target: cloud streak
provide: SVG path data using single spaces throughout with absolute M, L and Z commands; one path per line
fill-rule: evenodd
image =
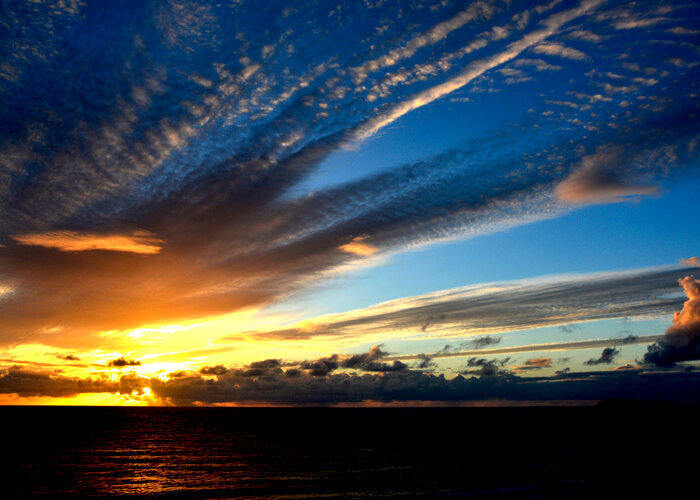
M 53 248 L 69 252 L 99 250 L 130 252 L 142 254 L 155 254 L 160 251 L 163 242 L 147 231 L 136 230 L 130 233 L 101 235 L 97 234 L 83 234 L 73 231 L 60 231 L 44 233 L 12 236 L 12 239 L 23 245 Z
M 684 274 L 685 269 L 665 268 L 652 268 L 642 270 L 574 276 L 564 276 L 499 283 L 490 283 L 390 301 L 373 307 L 341 314 L 320 317 L 313 320 L 318 326 L 312 330 L 301 327 L 250 333 L 254 337 L 269 339 L 298 339 L 319 336 L 341 337 L 385 334 L 397 332 L 440 337 L 474 335 L 522 330 L 580 322 L 636 316 L 658 316 L 671 313 L 681 305 L 682 299 L 673 297 L 677 279 Z
M 421 92 L 391 108 L 389 111 L 369 120 L 358 128 L 357 139 L 365 139 L 410 112 L 434 101 L 463 87 L 486 72 L 515 58 L 527 49 L 549 37 L 565 24 L 583 15 L 602 4 L 602 0 L 584 0 L 578 7 L 552 15 L 542 23 L 545 28 L 531 32 L 518 41 L 512 43 L 502 52 L 481 60 L 473 61 L 458 75 L 443 83 Z

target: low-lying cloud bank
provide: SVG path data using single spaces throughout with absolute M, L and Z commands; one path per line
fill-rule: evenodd
M 64 397 L 85 393 L 143 394 L 148 387 L 153 395 L 152 403 L 181 405 L 231 403 L 282 404 L 286 405 L 305 404 L 324 405 L 349 402 L 456 401 L 511 400 L 545 401 L 554 400 L 592 400 L 613 398 L 660 399 L 700 403 L 700 373 L 674 372 L 648 372 L 637 369 L 580 373 L 562 373 L 553 377 L 522 377 L 496 369 L 476 359 L 472 364 L 479 372 L 449 379 L 415 370 L 392 371 L 379 374 L 375 373 L 355 374 L 341 373 L 318 376 L 291 368 L 286 370 L 278 367 L 253 374 L 231 371 L 213 378 L 181 373 L 167 381 L 125 376 L 118 381 L 82 380 L 12 368 L 0 375 L 0 393 L 16 393 L 22 396 L 43 396 Z M 544 363 L 538 360 L 533 366 Z
M 80 378 L 68 377 L 51 373 L 28 370 L 17 366 L 13 366 L 5 370 L 0 370 L 0 394 L 16 394 L 21 397 L 43 396 L 56 397 L 68 397 L 86 393 L 101 393 L 130 394 L 135 391 L 140 392 L 149 383 L 148 379 L 128 375 L 121 377 L 118 381 L 114 381 L 97 378 Z

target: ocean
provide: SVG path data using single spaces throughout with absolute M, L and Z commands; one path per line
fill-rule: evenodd
M 0 407 L 3 429 L 1 498 L 24 496 L 73 497 L 142 496 L 173 498 L 429 498 L 456 497 L 481 498 L 591 498 L 611 494 L 629 497 L 651 494 L 665 498 L 682 487 L 696 489 L 694 477 L 698 461 L 698 406 L 620 402 L 588 407 L 467 408 L 254 408 Z

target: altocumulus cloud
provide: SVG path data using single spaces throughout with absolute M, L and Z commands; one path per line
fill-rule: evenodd
M 2 15 L 14 36 L 0 39 L 4 57 L 0 77 L 0 281 L 2 293 L 0 343 L 13 343 L 19 337 L 78 348 L 92 344 L 98 332 L 211 316 L 279 301 L 349 263 L 446 239 L 471 236 L 564 213 L 575 205 L 651 193 L 651 187 L 667 177 L 681 178 L 696 153 L 692 146 L 698 135 L 697 52 L 676 41 L 686 20 L 679 14 L 654 33 L 674 48 L 666 59 L 684 61 L 664 68 L 675 87 L 633 81 L 615 82 L 603 69 L 617 70 L 610 55 L 629 54 L 623 38 L 610 37 L 603 46 L 573 46 L 584 41 L 563 41 L 571 27 L 580 33 L 610 32 L 619 18 L 609 14 L 618 3 L 586 0 L 576 3 L 544 3 L 538 6 L 476 4 L 442 6 L 404 2 L 376 6 L 352 5 L 348 13 L 325 3 L 287 2 L 283 13 L 273 4 L 191 3 L 174 10 L 167 4 L 104 5 L 99 10 L 79 3 L 44 9 L 35 3 L 9 2 Z M 508 63 L 518 67 L 521 81 L 534 77 L 527 68 L 553 70 L 552 55 L 558 66 L 583 75 L 594 61 L 600 69 L 586 85 L 554 89 L 548 100 L 577 104 L 560 110 L 571 129 L 561 132 L 538 95 L 531 97 L 542 113 L 525 116 L 450 151 L 311 192 L 303 186 L 329 154 L 394 123 L 399 118 L 456 91 L 477 90 L 481 78 L 506 85 L 509 72 L 495 73 Z M 659 45 L 642 40 L 625 63 L 649 68 L 658 62 Z M 642 26 L 652 1 L 620 6 Z M 445 303 L 426 306 L 407 322 L 440 318 Z M 543 322 L 519 309 L 504 329 Z M 621 115 L 615 97 L 624 94 L 631 101 L 655 101 L 656 107 L 631 106 Z M 673 300 L 646 300 L 641 313 L 667 312 Z M 486 329 L 494 328 L 496 306 L 481 302 Z M 588 318 L 614 317 L 613 306 L 590 309 Z M 62 334 L 47 340 L 46 327 L 62 326 Z M 614 128 L 593 118 L 616 115 Z M 449 308 L 448 319 L 464 323 L 478 316 L 455 317 Z M 365 85 L 369 79 L 390 82 L 378 89 Z M 416 71 L 408 77 L 400 72 L 404 63 Z M 615 145 L 615 162 L 603 157 Z M 260 19 L 270 19 L 266 30 L 258 30 Z

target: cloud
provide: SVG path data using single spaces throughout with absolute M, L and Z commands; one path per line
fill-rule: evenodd
M 502 360 L 481 358 L 470 358 L 467 363 L 468 369 L 459 372 L 464 375 L 476 375 L 482 377 L 490 377 L 498 375 L 504 372 L 503 366 L 507 364 L 510 358 L 506 358 Z
M 532 358 L 525 361 L 525 366 L 541 368 L 547 367 L 551 366 L 552 362 L 551 358 Z
M 594 9 L 603 2 L 599 0 L 584 0 L 578 7 L 554 14 L 541 23 L 546 27 L 527 34 L 519 40 L 512 43 L 503 51 L 492 56 L 471 62 L 458 75 L 443 83 L 425 90 L 394 106 L 390 110 L 367 121 L 358 128 L 356 139 L 365 139 L 409 112 L 424 106 L 438 99 L 463 87 L 486 72 L 515 58 L 528 48 L 537 44 L 553 34 L 564 25 Z
M 628 17 L 615 22 L 614 27 L 619 30 L 637 29 L 642 28 L 647 28 L 666 21 L 666 18 L 661 17 L 649 18 L 642 18 Z
M 350 357 L 342 361 L 341 366 L 345 368 L 360 368 L 370 362 L 372 362 L 388 355 L 381 349 L 382 345 L 376 345 L 371 348 L 369 352 L 350 356 Z
M 233 372 L 242 377 L 263 377 L 268 378 L 277 376 L 283 372 L 281 368 L 282 364 L 280 360 L 276 359 L 267 359 L 265 360 L 253 362 L 241 369 L 234 370 Z
M 340 246 L 339 249 L 345 252 L 361 256 L 370 256 L 377 252 L 379 249 L 370 244 L 365 242 L 369 237 L 365 235 L 366 236 L 362 236 L 354 237 L 350 242 Z
M 674 313 L 673 323 L 667 330 L 664 336 L 657 342 L 649 346 L 643 358 L 644 362 L 664 367 L 674 366 L 678 362 L 688 361 L 700 359 L 700 281 L 691 276 L 687 276 L 682 279 L 678 280 L 678 284 L 683 287 L 688 300 L 683 304 L 683 309 L 679 312 Z
M 513 371 L 517 373 L 519 372 L 526 371 L 538 370 L 551 367 L 552 363 L 552 358 L 541 357 L 539 358 L 533 358 L 526 360 L 525 364 L 521 366 L 517 366 L 513 367 Z
M 130 376 L 124 376 L 115 382 L 99 379 L 66 377 L 52 373 L 30 371 L 17 367 L 11 367 L 6 370 L 0 370 L 0 393 L 6 394 L 13 393 L 23 397 L 39 396 L 66 397 L 86 393 L 104 393 L 127 394 L 140 390 L 148 384 L 148 379 Z
M 636 183 L 627 180 L 616 174 L 616 164 L 622 161 L 622 150 L 613 148 L 600 150 L 583 158 L 580 163 L 580 167 L 574 171 L 556 187 L 556 194 L 562 201 L 580 204 L 613 203 L 625 201 L 635 196 L 654 194 L 658 192 L 658 188 L 654 186 Z
M 624 338 L 617 338 L 590 340 L 570 342 L 557 342 L 537 344 L 530 344 L 492 349 L 461 351 L 454 351 L 447 349 L 442 350 L 430 355 L 433 358 L 439 358 L 462 357 L 480 355 L 490 355 L 511 354 L 527 352 L 550 351 L 565 351 L 603 347 L 614 347 L 625 344 L 648 344 L 659 340 L 662 336 L 656 335 L 635 337 L 631 336 Z M 414 355 L 398 355 L 387 358 L 387 360 L 395 359 L 408 360 L 421 359 L 424 354 Z
M 566 35 L 568 39 L 569 38 L 578 40 L 582 40 L 595 43 L 602 41 L 603 37 L 591 31 L 587 30 L 575 30 L 570 32 Z
M 226 373 L 228 369 L 221 365 L 217 365 L 215 366 L 205 366 L 200 369 L 199 373 L 206 375 L 222 375 Z
M 699 258 L 695 256 L 687 259 L 683 258 L 679 261 L 681 265 L 695 267 L 700 267 L 700 258 Z
M 305 361 L 300 364 L 300 368 L 304 370 L 308 370 L 309 374 L 314 377 L 324 377 L 339 367 L 338 356 L 334 354 L 332 356 L 311 361 Z
M 402 362 L 395 359 L 392 363 L 370 362 L 362 366 L 360 369 L 367 372 L 398 372 L 403 371 L 408 369 L 408 366 Z
M 209 404 L 227 402 L 246 402 L 264 404 L 304 404 L 327 405 L 343 402 L 436 401 L 522 400 L 533 401 L 566 400 L 598 400 L 623 397 L 646 400 L 659 399 L 697 403 L 700 385 L 700 375 L 693 373 L 650 373 L 642 376 L 635 370 L 582 373 L 564 373 L 558 377 L 531 377 L 523 378 L 486 367 L 494 367 L 487 361 L 476 360 L 472 363 L 476 370 L 492 373 L 483 377 L 475 372 L 469 377 L 458 376 L 452 379 L 414 371 L 407 371 L 363 375 L 333 374 L 326 377 L 303 375 L 292 377 L 281 376 L 272 380 L 235 377 L 225 377 L 213 382 L 197 378 L 183 378 L 164 381 L 152 378 L 150 387 L 156 397 L 166 403 L 183 405 L 196 403 Z
M 609 364 L 613 362 L 614 357 L 616 357 L 620 352 L 619 350 L 612 347 L 606 347 L 602 352 L 598 359 L 590 359 L 584 363 L 588 365 Z
M 266 339 L 305 338 L 324 336 L 341 337 L 384 334 L 386 331 L 412 333 L 426 332 L 425 325 L 430 324 L 429 334 L 437 336 L 463 336 L 466 330 L 474 335 L 531 329 L 546 326 L 566 325 L 574 321 L 580 322 L 634 316 L 648 316 L 668 314 L 680 306 L 682 300 L 672 296 L 676 280 L 683 275 L 683 271 L 674 267 L 575 276 L 571 275 L 469 286 L 385 302 L 369 308 L 321 317 L 314 321 L 320 325 L 312 331 L 292 327 L 278 330 L 251 332 L 251 335 Z M 471 339 L 471 347 L 477 349 L 496 343 L 498 337 L 490 337 L 486 340 Z
M 484 336 L 460 343 L 459 347 L 462 349 L 480 349 L 499 344 L 501 341 L 501 337 L 489 336 Z
M 138 360 L 132 360 L 122 357 L 110 361 L 106 365 L 110 367 L 115 367 L 119 368 L 129 366 L 140 366 L 142 363 Z
M 630 334 L 620 340 L 621 345 L 622 344 L 630 344 L 635 343 L 639 340 L 639 336 L 633 335 L 634 334 Z
M 76 356 L 71 354 L 65 354 L 67 355 L 61 354 L 57 354 L 56 357 L 67 361 L 78 361 L 81 359 Z
M 484 358 L 473 358 L 467 363 L 466 378 L 460 375 L 453 378 L 405 369 L 375 373 L 331 373 L 321 377 L 292 367 L 284 371 L 277 367 L 260 376 L 247 376 L 245 368 L 228 371 L 215 379 L 188 373 L 177 374 L 167 379 L 124 376 L 117 380 L 72 378 L 52 373 L 36 372 L 13 367 L 0 371 L 0 393 L 24 396 L 43 396 L 62 397 L 88 393 L 134 394 L 146 397 L 146 387 L 153 393 L 147 400 L 153 404 L 184 405 L 245 402 L 256 404 L 299 404 L 328 405 L 351 402 L 456 401 L 508 400 L 512 401 L 597 400 L 614 398 L 659 399 L 697 403 L 700 392 L 700 374 L 692 372 L 656 371 L 640 374 L 638 369 L 573 373 L 564 369 L 555 377 L 520 377 L 503 369 L 509 360 L 488 360 Z M 537 360 L 531 366 L 545 363 Z
M 562 66 L 552 65 L 543 60 L 539 59 L 533 59 L 521 58 L 514 61 L 513 65 L 520 67 L 526 67 L 530 66 L 535 68 L 538 71 L 557 71 L 562 69 Z
M 680 26 L 672 28 L 667 31 L 669 32 L 678 35 L 695 35 L 700 34 L 700 30 L 698 30 L 690 29 Z
M 486 2 L 477 1 L 448 20 L 441 22 L 424 32 L 414 36 L 404 44 L 375 59 L 367 61 L 360 66 L 349 69 L 357 85 L 366 79 L 369 72 L 375 72 L 386 67 L 395 65 L 402 60 L 413 56 L 417 50 L 434 44 L 444 39 L 454 31 L 459 29 L 468 23 L 479 18 L 490 18 L 496 10 Z
M 418 357 L 419 362 L 416 367 L 420 370 L 424 370 L 429 371 L 437 367 L 437 364 L 433 361 L 433 357 L 426 354 L 419 354 Z
M 616 133 L 599 123 L 599 133 L 591 134 L 581 126 L 554 132 L 545 120 L 514 119 L 455 149 L 332 185 L 309 189 L 323 160 L 365 132 L 434 101 L 509 62 L 516 66 L 524 51 L 564 31 L 575 18 L 584 24 L 602 2 L 586 1 L 543 18 L 535 16 L 556 5 L 531 9 L 531 14 L 502 12 L 509 25 L 486 23 L 448 24 L 457 12 L 453 6 L 427 16 L 417 5 L 397 16 L 391 3 L 373 6 L 371 15 L 359 4 L 341 23 L 324 2 L 306 7 L 303 16 L 281 17 L 274 3 L 251 9 L 225 2 L 207 9 L 207 16 L 180 15 L 165 5 L 146 21 L 115 5 L 105 7 L 105 18 L 120 20 L 108 25 L 75 18 L 79 42 L 50 46 L 32 39 L 32 30 L 19 30 L 26 46 L 9 54 L 14 83 L 1 82 L 0 140 L 0 344 L 39 340 L 70 349 L 105 347 L 118 351 L 117 335 L 100 335 L 150 325 L 179 323 L 274 304 L 360 262 L 370 264 L 358 251 L 378 255 L 490 232 L 560 215 L 576 207 L 560 203 L 553 190 L 589 154 L 604 145 L 617 144 L 627 161 L 609 174 L 626 186 L 682 177 L 694 154 L 687 148 L 698 131 L 697 79 L 688 72 L 696 54 L 681 49 L 662 60 L 682 58 L 686 65 L 668 67 L 676 84 L 664 90 L 664 111 L 628 109 L 616 119 Z M 396 51 L 391 75 L 379 68 L 371 80 L 396 79 L 372 102 L 365 100 L 371 89 L 352 88 L 351 70 Z M 553 86 L 547 100 L 571 89 L 587 109 L 608 120 L 618 103 L 575 81 L 576 88 Z M 658 59 L 658 46 L 640 45 L 628 62 L 647 67 Z M 627 42 L 610 38 L 604 49 L 586 48 L 589 57 L 627 52 Z M 330 332 L 323 326 L 316 331 L 261 332 L 280 338 L 302 338 Z M 464 321 L 450 316 L 430 334 L 454 334 Z M 316 43 L 323 36 L 304 28 L 310 23 L 327 25 L 334 47 Z M 41 66 L 49 92 L 23 76 Z M 422 326 L 442 314 L 425 311 L 405 324 Z M 27 15 L 14 8 L 7 16 L 15 26 L 27 25 Z M 523 315 L 519 308 L 514 320 L 506 318 L 505 330 L 518 328 Z M 399 61 L 408 61 L 417 71 L 404 80 Z M 260 18 L 275 20 L 264 34 L 257 29 Z M 486 316 L 487 332 L 497 328 L 491 311 Z M 103 40 L 107 40 L 116 59 L 104 56 Z M 36 26 L 47 21 L 37 12 Z M 62 335 L 49 334 L 59 324 Z M 531 66 L 549 71 L 540 61 Z M 312 43 L 318 50 L 300 51 Z M 265 53 L 265 65 L 254 59 Z
M 127 252 L 142 254 L 157 254 L 161 249 L 163 242 L 147 231 L 137 230 L 130 233 L 122 234 L 83 234 L 73 231 L 55 231 L 46 233 L 19 235 L 12 236 L 13 239 L 22 245 L 37 246 L 48 248 L 56 248 L 63 251 L 70 252 L 100 250 Z
M 577 324 L 573 324 L 565 325 L 561 325 L 557 328 L 561 331 L 565 333 L 571 333 L 576 330 L 580 330 L 581 326 Z
M 558 43 L 543 43 L 536 45 L 533 49 L 533 51 L 538 54 L 542 54 L 576 60 L 583 60 L 587 59 L 587 55 L 580 51 L 563 45 Z

